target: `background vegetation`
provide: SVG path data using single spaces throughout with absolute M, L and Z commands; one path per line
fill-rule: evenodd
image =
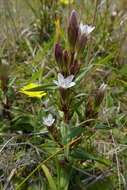
M 127 0 L 76 0 L 72 2 L 53 0 L 0 0 L 0 106 L 0 190 L 7 190 L 19 189 L 24 190 L 95 190 L 122 190 L 127 188 L 127 84 L 127 16 Z M 70 124 L 66 123 L 63 116 L 64 114 L 60 108 L 60 100 L 59 91 L 55 87 L 53 80 L 57 78 L 58 67 L 54 57 L 54 46 L 56 42 L 61 42 L 63 47 L 68 49 L 67 34 L 68 19 L 70 14 L 74 8 L 77 12 L 80 19 L 87 24 L 94 25 L 95 29 L 83 53 L 81 70 L 76 77 L 76 85 L 73 89 L 72 104 L 73 115 Z M 107 87 L 103 101 L 97 110 L 97 115 L 86 117 L 86 112 L 90 97 L 102 83 L 106 83 Z M 37 83 L 41 84 L 41 89 L 47 93 L 43 98 L 32 98 L 25 95 L 20 92 L 20 88 L 31 83 Z M 43 123 L 43 119 L 48 113 L 52 113 L 55 119 L 55 126 L 59 132 L 60 144 L 53 138 L 52 133 Z M 89 123 L 89 119 L 94 122 Z

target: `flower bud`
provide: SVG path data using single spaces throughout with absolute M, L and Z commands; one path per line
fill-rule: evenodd
M 111 16 L 111 21 L 113 22 L 115 19 L 117 15 L 117 11 L 113 10 L 115 11 L 112 11 Z
M 64 50 L 63 55 L 63 63 L 66 65 L 70 64 L 69 63 L 69 54 L 67 50 Z
M 55 58 L 57 63 L 61 65 L 62 63 L 63 51 L 61 46 L 58 42 L 55 46 Z
M 74 50 L 76 42 L 78 35 L 79 26 L 77 17 L 77 13 L 74 9 L 71 13 L 69 20 L 68 33 L 68 40 L 72 51 L 73 50 Z
M 101 85 L 96 92 L 95 99 L 95 106 L 99 106 L 102 102 L 104 97 L 107 86 L 107 85 L 103 83 L 102 85 L 101 83 Z
M 76 46 L 77 52 L 77 54 L 80 54 L 84 51 L 88 38 L 85 34 L 81 34 L 83 35 L 79 35 L 78 38 Z
M 7 60 L 2 60 L 2 65 L 0 62 L 0 75 L 1 87 L 4 93 L 6 93 L 8 89 L 9 75 L 9 64 L 5 61 Z
M 87 119 L 92 118 L 94 118 L 95 114 L 94 107 L 94 98 L 91 94 L 88 98 L 88 100 L 86 106 L 86 117 Z

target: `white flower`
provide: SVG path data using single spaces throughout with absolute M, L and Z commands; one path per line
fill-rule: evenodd
M 59 87 L 64 88 L 62 89 L 67 89 L 75 85 L 75 82 L 72 82 L 72 81 L 74 77 L 74 75 L 71 75 L 65 78 L 64 77 L 60 72 L 58 75 L 58 81 L 55 80 L 54 83 Z
M 103 92 L 106 90 L 107 86 L 108 85 L 104 83 L 103 82 L 99 88 L 100 91 Z
M 116 11 L 112 11 L 112 15 L 113 17 L 117 16 L 117 12 Z
M 50 113 L 47 117 L 43 117 L 43 124 L 49 127 L 52 126 L 55 120 L 55 118 L 53 118 L 53 117 Z
M 84 25 L 83 23 L 80 23 L 80 28 L 81 34 L 84 34 L 89 35 L 95 28 L 95 26 Z

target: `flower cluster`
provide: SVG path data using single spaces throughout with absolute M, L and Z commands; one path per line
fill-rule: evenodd
M 77 11 L 73 10 L 68 21 L 68 28 L 67 32 L 69 48 L 67 49 L 63 49 L 60 43 L 56 43 L 55 48 L 55 59 L 59 69 L 58 78 L 57 82 L 56 79 L 54 82 L 58 87 L 60 90 L 60 95 L 61 101 L 60 99 L 61 105 L 61 109 L 64 113 L 65 122 L 68 123 L 72 115 L 70 109 L 71 111 L 71 107 L 72 91 L 67 90 L 75 85 L 75 81 L 74 80 L 76 76 L 80 70 L 82 53 L 85 48 L 87 40 L 89 39 L 90 34 L 95 28 L 94 26 L 84 25 L 81 21 L 81 24 L 78 20 L 78 18 Z
M 81 22 L 80 24 L 78 21 L 78 16 L 76 11 L 74 9 L 71 13 L 69 20 L 68 29 L 68 36 L 69 50 L 63 49 L 60 43 L 56 43 L 55 48 L 55 58 L 59 68 L 59 70 L 61 74 L 58 74 L 58 82 L 55 82 L 58 86 L 63 88 L 66 89 L 71 87 L 75 85 L 75 83 L 71 81 L 73 80 L 75 75 L 79 72 L 81 64 L 80 61 L 80 57 L 85 47 L 86 43 L 89 38 L 90 33 L 96 28 L 93 26 L 85 25 Z

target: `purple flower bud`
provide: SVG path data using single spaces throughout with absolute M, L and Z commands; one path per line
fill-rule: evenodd
M 77 49 L 77 53 L 80 54 L 84 51 L 88 38 L 85 34 L 81 34 L 83 35 L 79 35 L 78 38 L 76 46 Z
M 63 55 L 63 61 L 65 65 L 68 65 L 69 63 L 69 54 L 67 50 L 64 50 Z
M 55 45 L 55 57 L 56 61 L 58 64 L 62 64 L 63 52 L 61 45 L 58 43 Z
M 79 26 L 77 17 L 77 13 L 74 9 L 71 13 L 69 20 L 68 33 L 68 39 L 71 49 L 74 50 L 76 42 L 78 36 Z
M 74 10 L 72 10 L 69 20 L 70 23 L 69 24 L 74 27 L 77 27 L 78 25 L 78 21 L 77 16 L 78 18 L 77 12 Z

